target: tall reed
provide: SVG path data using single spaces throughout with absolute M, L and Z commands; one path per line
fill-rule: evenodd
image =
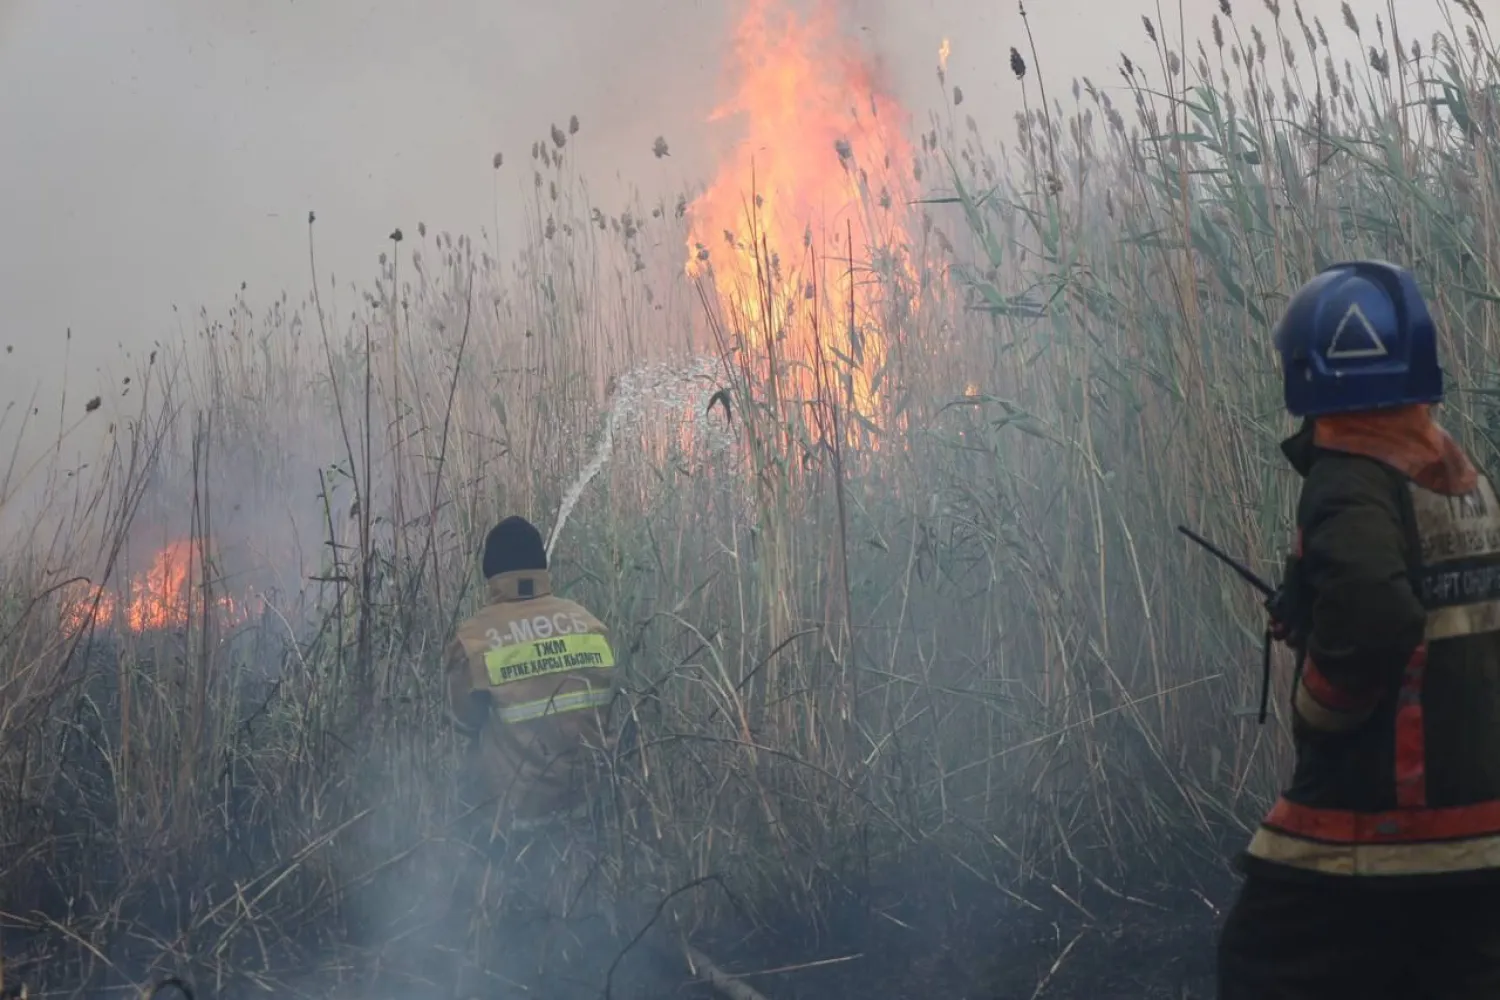
M 1500 61 L 1479 9 L 1460 3 L 1446 34 L 1394 48 L 1395 26 L 1344 25 L 1370 53 L 1364 68 L 1336 64 L 1324 25 L 1295 16 L 1252 26 L 1225 11 L 1195 50 L 1171 51 L 1150 27 L 1151 59 L 1122 65 L 1133 108 L 1082 79 L 1060 100 L 1043 94 L 1019 50 L 1011 56 L 1027 108 L 1005 148 L 947 109 L 920 138 L 918 203 L 860 207 L 906 217 L 893 245 L 849 246 L 849 233 L 819 233 L 799 267 L 826 291 L 852 270 L 882 290 L 869 316 L 824 293 L 779 320 L 797 330 L 753 330 L 663 248 L 686 246 L 686 202 L 594 206 L 576 166 L 589 134 L 571 122 L 534 143 L 527 166 L 532 240 L 518 261 L 498 263 L 466 238 L 417 230 L 393 241 L 369 290 L 317 272 L 315 219 L 308 222 L 314 294 L 204 317 L 195 337 L 155 349 L 107 401 L 62 403 L 63 428 L 111 425 L 107 448 L 83 470 L 62 461 L 34 473 L 48 503 L 29 509 L 7 490 L 6 523 L 26 524 L 8 554 L 0 610 L 0 837 L 16 847 L 0 875 L 13 977 L 114 986 L 168 967 L 271 989 L 312 968 L 336 979 L 396 961 L 381 945 L 413 933 L 459 878 L 452 771 L 461 753 L 442 704 L 441 651 L 454 623 L 480 600 L 474 554 L 489 523 L 518 511 L 548 529 L 564 491 L 590 457 L 612 382 L 647 361 L 713 356 L 719 382 L 644 403 L 616 428 L 615 454 L 560 533 L 554 576 L 614 628 L 635 743 L 610 764 L 612 812 L 600 880 L 619 901 L 653 899 L 712 874 L 749 913 L 821 912 L 912 852 L 946 858 L 1026 905 L 1041 887 L 1075 900 L 1080 885 L 1126 894 L 1145 868 L 1172 875 L 1227 858 L 1276 789 L 1286 762 L 1285 719 L 1254 725 L 1258 607 L 1240 585 L 1172 535 L 1186 519 L 1271 573 L 1287 540 L 1295 483 L 1275 453 L 1283 420 L 1267 330 L 1290 292 L 1319 266 L 1347 256 L 1384 256 L 1413 266 L 1437 309 L 1454 389 L 1445 419 L 1483 462 L 1495 465 L 1500 211 Z M 177 630 L 134 635 L 108 619 L 80 629 L 77 602 L 130 581 L 166 540 L 194 539 L 193 611 Z M 706 889 L 678 896 L 673 914 L 686 928 L 724 914 L 730 896 Z M 227 629 L 208 611 L 220 595 L 256 594 L 258 614 Z M 881 337 L 879 371 L 856 371 L 855 337 Z M 787 332 L 815 346 L 807 358 L 777 350 Z M 880 385 L 880 413 L 860 409 L 868 385 Z

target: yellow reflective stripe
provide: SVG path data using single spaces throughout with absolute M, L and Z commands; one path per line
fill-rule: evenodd
M 1453 873 L 1500 867 L 1500 835 L 1481 836 L 1462 840 L 1397 844 L 1332 844 L 1302 839 L 1262 826 L 1253 837 L 1247 853 L 1254 857 L 1300 869 L 1336 875 L 1359 876 L 1387 876 Z
M 1500 601 L 1489 601 L 1484 603 L 1443 607 L 1430 612 L 1427 617 L 1426 640 L 1432 641 L 1491 632 L 1500 630 Z
M 605 706 L 612 700 L 613 692 L 610 688 L 593 688 L 563 693 L 542 699 L 505 706 L 499 714 L 503 723 L 512 724 L 533 720 L 541 717 Z
M 597 633 L 579 633 L 494 648 L 485 652 L 484 660 L 489 680 L 493 686 L 559 673 L 595 669 L 608 669 L 616 666 L 613 652 L 605 636 Z

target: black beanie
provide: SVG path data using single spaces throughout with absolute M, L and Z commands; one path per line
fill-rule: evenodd
M 487 579 L 509 572 L 527 570 L 547 570 L 547 557 L 543 541 L 536 527 L 521 516 L 512 516 L 503 520 L 488 532 L 482 558 L 483 574 Z

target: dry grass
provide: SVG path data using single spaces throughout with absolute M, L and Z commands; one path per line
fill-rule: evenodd
M 1009 151 L 942 117 L 922 139 L 910 244 L 853 249 L 853 265 L 888 305 L 863 334 L 888 338 L 879 380 L 891 409 L 870 423 L 853 411 L 846 305 L 815 295 L 789 323 L 816 325 L 816 358 L 779 357 L 768 331 L 741 328 L 656 245 L 685 247 L 682 208 L 666 203 L 609 215 L 591 205 L 571 166 L 587 130 L 536 143 L 532 249 L 510 266 L 447 234 L 404 234 L 368 292 L 317 275 L 313 300 L 255 311 L 243 301 L 187 342 L 159 348 L 98 411 L 66 399 L 62 423 L 114 421 L 106 453 L 80 471 L 54 465 L 7 477 L 9 522 L 33 525 L 8 557 L 0 617 L 0 839 L 7 975 L 61 991 L 137 984 L 170 969 L 212 985 L 276 985 L 316 967 L 331 979 L 417 974 L 399 956 L 463 874 L 450 777 L 459 749 L 443 713 L 438 671 L 441 642 L 477 598 L 473 552 L 496 515 L 520 510 L 548 529 L 567 484 L 590 457 L 612 377 L 686 351 L 718 355 L 716 382 L 666 376 L 618 427 L 614 454 L 558 542 L 556 578 L 617 630 L 637 743 L 612 764 L 599 881 L 609 899 L 648 901 L 707 878 L 674 899 L 673 918 L 688 929 L 714 921 L 733 898 L 754 914 L 775 903 L 813 914 L 909 851 L 947 856 L 1024 904 L 1039 888 L 1073 899 L 1082 885 L 1127 895 L 1136 872 L 1224 856 L 1268 801 L 1286 764 L 1282 722 L 1253 724 L 1257 606 L 1236 581 L 1173 538 L 1184 519 L 1273 571 L 1296 487 L 1275 454 L 1283 424 L 1267 330 L 1291 289 L 1331 259 L 1375 255 L 1411 263 L 1440 313 L 1455 389 L 1447 420 L 1483 461 L 1495 463 L 1494 340 L 1500 333 L 1500 63 L 1486 24 L 1460 3 L 1446 36 L 1391 48 L 1392 26 L 1361 25 L 1366 67 L 1333 66 L 1320 26 L 1286 14 L 1253 28 L 1225 15 L 1204 45 L 1124 67 L 1137 107 L 1120 109 L 1085 79 L 1060 101 L 1033 89 Z M 56 588 L 75 575 L 122 581 L 166 538 L 201 538 L 193 615 L 171 635 L 62 630 Z M 229 629 L 204 608 L 254 587 L 266 612 Z M 849 251 L 835 232 L 801 268 L 826 288 Z M 33 516 L 13 497 L 22 482 L 48 499 Z M 722 388 L 733 420 L 705 405 Z

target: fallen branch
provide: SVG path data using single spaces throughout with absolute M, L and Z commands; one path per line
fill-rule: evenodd
M 732 1000 L 768 1000 L 761 993 L 719 969 L 706 955 L 684 942 L 682 948 L 691 970 L 705 981 Z
M 1043 979 L 1038 984 L 1033 992 L 1031 1000 L 1037 1000 L 1047 988 L 1074 947 L 1090 928 L 1085 926 L 1062 950 Z

